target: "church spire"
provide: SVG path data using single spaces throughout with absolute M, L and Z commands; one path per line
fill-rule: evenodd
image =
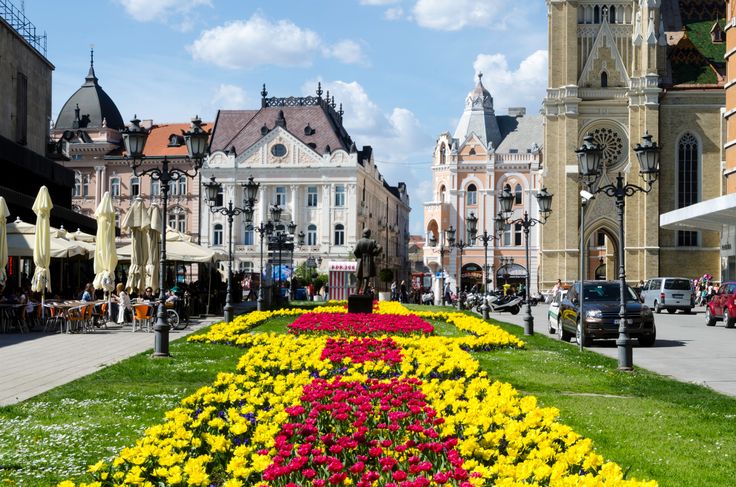
M 98 80 L 95 74 L 94 69 L 94 45 L 90 45 L 90 67 L 87 75 L 85 79 L 87 84 L 96 84 Z
M 479 72 L 477 75 L 477 81 L 475 87 L 468 94 L 465 100 L 465 108 L 454 134 L 454 138 L 458 139 L 461 144 L 469 137 L 474 134 L 480 138 L 483 144 L 487 146 L 489 142 L 498 147 L 502 139 L 501 133 L 495 115 L 492 96 L 482 83 L 483 73 Z

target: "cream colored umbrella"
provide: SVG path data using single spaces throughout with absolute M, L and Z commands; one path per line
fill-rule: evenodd
M 33 259 L 36 267 L 31 282 L 31 291 L 42 293 L 42 304 L 46 290 L 51 291 L 51 287 L 49 266 L 51 257 L 50 213 L 53 206 L 48 190 L 46 186 L 42 186 L 33 204 L 32 209 L 37 217 L 35 229 L 35 233 L 33 253 Z
M 150 226 L 150 219 L 149 214 L 141 198 L 136 198 L 133 204 L 124 216 L 121 224 L 122 228 L 129 230 L 131 235 L 131 247 L 130 266 L 128 272 L 128 279 L 125 287 L 130 290 L 136 289 L 141 293 L 146 285 L 146 266 L 148 255 L 148 229 Z
M 160 211 L 157 205 L 152 204 L 149 209 L 148 253 L 148 262 L 146 266 L 146 285 L 155 290 L 159 288 L 160 266 L 160 244 L 162 229 L 162 220 Z
M 105 192 L 95 212 L 95 217 L 97 221 L 97 227 L 94 266 L 95 277 L 93 283 L 95 289 L 102 289 L 108 293 L 112 291 L 114 287 L 114 272 L 118 260 L 115 243 L 115 214 L 109 192 Z
M 5 286 L 7 279 L 7 277 L 5 269 L 8 263 L 8 253 L 7 230 L 7 219 L 10 215 L 7 205 L 5 201 L 4 197 L 0 196 L 0 286 Z

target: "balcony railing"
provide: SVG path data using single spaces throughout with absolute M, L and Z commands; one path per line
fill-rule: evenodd
M 47 36 L 45 32 L 42 35 L 37 33 L 35 25 L 30 22 L 23 12 L 19 9 L 9 0 L 0 0 L 0 15 L 8 24 L 36 50 L 46 58 L 47 52 Z

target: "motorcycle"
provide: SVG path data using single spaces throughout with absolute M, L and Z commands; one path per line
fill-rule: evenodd
M 519 314 L 523 300 L 521 296 L 513 295 L 504 296 L 499 293 L 489 295 L 486 299 L 486 303 L 489 308 L 489 312 L 509 312 L 513 315 Z

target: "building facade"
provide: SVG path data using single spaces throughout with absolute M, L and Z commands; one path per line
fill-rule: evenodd
M 440 135 L 435 146 L 431 168 L 433 177 L 434 200 L 424 204 L 424 221 L 427 241 L 424 247 L 424 261 L 435 276 L 434 288 L 436 299 L 441 300 L 441 287 L 448 281 L 453 291 L 459 289 L 468 290 L 483 283 L 483 269 L 487 254 L 489 285 L 495 288 L 505 283 L 520 285 L 530 272 L 532 294 L 537 291 L 537 271 L 539 264 L 539 242 L 538 225 L 532 228 L 529 236 L 530 262 L 526 262 L 522 225 L 506 225 L 497 240 L 489 241 L 486 249 L 479 238 L 463 250 L 449 247 L 445 239 L 446 231 L 451 227 L 456 230 L 456 240 L 468 241 L 466 220 L 471 214 L 478 219 L 477 233 L 495 235 L 494 219 L 499 212 L 498 197 L 508 184 L 515 197 L 513 219 L 521 218 L 525 210 L 532 217 L 538 217 L 538 210 L 535 195 L 540 186 L 543 159 L 542 154 L 543 131 L 542 118 L 538 115 L 527 115 L 525 108 L 511 108 L 508 115 L 499 116 L 495 114 L 492 96 L 483 85 L 481 73 L 474 89 L 467 95 L 464 110 L 454 134 L 447 132 Z M 428 245 L 431 239 L 437 243 L 434 247 Z
M 371 146 L 358 149 L 342 124 L 343 109 L 336 110 L 334 99 L 324 98 L 320 87 L 314 97 L 268 98 L 264 86 L 261 108 L 256 110 L 220 110 L 214 125 L 209 156 L 202 171 L 203 178 L 213 176 L 224 185 L 219 204 L 243 206 L 244 192 L 242 185 L 252 176 L 260 185 L 254 220 L 254 226 L 269 220 L 269 207 L 277 203 L 282 209 L 281 226 L 293 221 L 305 236 L 305 244 L 282 256 L 282 264 L 297 266 L 311 256 L 323 258 L 317 272 L 326 273 L 331 261 L 354 260 L 353 249 L 363 230 L 368 229 L 383 248 L 383 254 L 377 257 L 377 269 L 393 269 L 395 276 L 408 276 L 407 246 L 409 237 L 409 196 L 404 183 L 392 186 L 384 179 L 374 161 Z M 203 212 L 201 223 L 202 243 L 226 251 L 230 239 L 234 245 L 234 269 L 246 272 L 260 272 L 260 235 L 247 226 L 242 216 L 235 216 L 232 235 L 227 234 L 228 227 L 226 217 Z M 264 242 L 264 262 L 277 263 L 277 253 Z
M 725 45 L 719 31 L 724 26 L 725 2 L 685 0 L 637 0 L 606 2 L 591 0 L 548 0 L 549 38 L 549 71 L 547 96 L 544 103 L 545 127 L 545 160 L 544 183 L 555 196 L 552 215 L 543 232 L 542 288 L 551 288 L 558 278 L 568 282 L 578 277 L 581 190 L 575 153 L 588 133 L 602 148 L 605 168 L 600 185 L 610 184 L 620 172 L 628 183 L 646 186 L 639 176 L 637 160 L 633 148 L 648 131 L 660 147 L 660 176 L 649 194 L 639 193 L 625 199 L 625 242 L 620 242 L 614 199 L 600 194 L 588 204 L 583 230 L 589 279 L 594 268 L 600 277 L 616 278 L 618 248 L 625 250 L 627 279 L 633 282 L 655 276 L 696 276 L 708 273 L 719 275 L 719 234 L 712 229 L 660 226 L 660 216 L 721 195 L 723 184 L 723 118 L 725 71 L 723 60 Z

